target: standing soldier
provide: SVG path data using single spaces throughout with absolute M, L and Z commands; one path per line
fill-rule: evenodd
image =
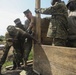
M 76 0 L 69 0 L 67 6 L 68 10 L 69 9 L 68 22 L 68 44 L 66 44 L 70 47 L 76 47 Z
M 29 36 L 26 34 L 26 32 L 19 28 L 17 28 L 14 26 L 11 25 L 7 27 L 7 31 L 8 31 L 5 36 L 6 42 L 4 53 L 0 61 L 0 75 L 1 75 L 1 69 L 3 64 L 4 64 L 9 51 L 10 47 L 13 46 L 15 50 L 14 51 L 15 54 L 13 62 L 14 64 L 13 69 L 16 69 L 16 67 L 20 67 L 20 63 L 22 59 L 22 55 L 21 55 L 23 51 L 22 52 L 23 48 L 21 44 L 23 43 L 21 42 L 26 40 L 24 39 Z M 16 59 L 16 60 L 15 61 L 15 59 Z
M 47 33 L 47 35 L 48 37 L 53 38 L 54 41 L 53 41 L 55 46 L 66 46 L 67 35 L 68 36 L 66 26 L 67 25 L 67 17 L 68 17 L 68 12 L 67 12 L 67 8 L 64 2 L 62 2 L 61 0 L 52 0 L 51 4 L 53 5 L 50 7 L 49 8 L 41 8 L 41 9 L 37 9 L 35 10 L 36 13 L 49 14 L 49 15 L 52 15 L 51 19 L 52 25 L 49 26 L 49 29 L 48 29 L 49 33 Z M 50 30 L 50 31 L 49 30 Z
M 36 24 L 36 17 L 32 15 L 32 13 L 28 8 L 27 10 L 23 12 L 27 19 L 25 22 L 25 27 L 24 25 L 25 29 L 29 32 L 30 31 L 32 31 Z
M 24 24 L 25 29 L 28 33 L 33 34 L 35 25 L 36 20 L 35 22 L 36 19 L 32 14 L 30 10 L 28 9 L 22 13 L 24 13 L 24 14 L 27 18 L 26 22 L 25 20 L 25 26 Z M 31 38 L 27 38 L 27 41 L 25 45 L 26 45 L 26 46 L 25 50 L 26 49 L 25 54 L 24 58 L 25 56 L 25 62 L 26 60 L 25 65 L 27 65 L 27 62 L 29 55 L 30 52 L 32 47 L 32 39 Z

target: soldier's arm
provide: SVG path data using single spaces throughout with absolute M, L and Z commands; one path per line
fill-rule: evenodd
M 7 44 L 10 46 L 12 46 L 13 42 L 12 43 L 12 39 L 8 32 L 5 34 L 5 39 Z
M 19 31 L 19 34 L 18 34 L 21 39 L 24 39 L 28 37 L 27 32 L 26 34 L 26 30 L 24 31 L 21 29 L 17 30 Z
M 50 14 L 51 7 L 47 8 L 45 8 L 35 9 L 36 14 L 37 12 L 37 11 L 42 14 L 45 14 L 50 15 L 51 13 Z
M 56 10 L 54 9 L 57 9 L 57 4 L 54 5 L 48 8 L 44 8 L 36 9 L 35 12 L 38 13 L 44 14 L 51 15 L 54 13 L 57 13 L 55 12 Z
M 64 4 L 65 3 L 60 3 L 56 2 L 54 5 L 48 8 L 45 8 L 35 9 L 35 12 L 38 13 L 44 14 L 51 15 L 55 13 L 57 13 L 57 9 L 62 9 L 62 7 Z
M 45 9 L 41 8 L 40 10 L 42 14 L 45 14 L 50 15 L 51 13 L 50 14 L 51 7 L 47 8 L 43 8 Z
M 30 22 L 31 21 L 27 20 L 26 19 L 24 27 L 25 29 L 26 31 L 28 27 Z
M 31 21 L 27 30 L 29 31 L 32 30 L 36 23 L 36 17 L 33 16 L 31 19 Z
M 67 13 L 67 10 L 65 3 L 61 2 L 61 3 L 56 2 L 51 8 L 50 14 L 51 12 L 52 15 L 57 14 L 60 14 L 65 13 L 63 14 Z M 65 9 L 66 11 L 64 11 Z M 57 13 L 57 11 L 58 11 L 58 12 Z M 60 12 L 61 13 L 59 13 L 59 12 Z

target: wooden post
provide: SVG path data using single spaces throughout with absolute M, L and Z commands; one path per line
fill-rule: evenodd
M 36 63 L 38 61 L 34 60 L 40 56 L 36 55 L 38 49 L 39 50 L 40 50 L 40 46 L 42 46 L 36 43 L 35 42 L 33 46 L 34 53 L 34 57 L 33 61 L 34 59 L 33 64 L 33 71 L 37 73 L 39 75 L 40 75 L 39 72 L 40 72 L 39 68 L 35 67 L 40 64 Z M 40 14 L 36 14 L 36 24 L 35 31 L 36 33 L 35 37 L 37 38 L 40 43 L 41 41 L 41 21 Z M 35 0 L 35 8 L 38 8 L 39 10 L 40 6 L 40 0 Z
M 36 14 L 36 37 L 39 41 L 40 43 L 41 41 L 41 23 L 40 18 L 40 14 Z M 35 0 L 35 5 L 36 3 L 35 8 L 40 8 L 40 0 Z

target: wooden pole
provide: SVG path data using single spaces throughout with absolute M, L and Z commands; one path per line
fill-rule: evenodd
M 36 54 L 38 49 L 39 52 L 40 48 L 41 45 L 40 45 L 36 43 L 33 45 L 34 54 L 33 65 L 33 71 L 37 73 L 39 75 L 40 75 L 39 72 L 40 72 L 39 68 L 35 67 L 39 65 L 37 61 L 36 62 L 36 58 L 40 57 Z M 37 30 L 35 30 L 36 34 L 35 37 L 37 38 L 40 43 L 41 41 L 41 21 L 40 14 L 36 14 L 36 25 L 35 29 Z M 35 8 L 40 8 L 40 0 L 35 0 Z
M 41 25 L 40 14 L 36 14 L 36 37 L 39 41 L 40 43 L 41 41 Z M 40 0 L 35 0 L 35 8 L 38 8 L 39 10 L 40 6 Z

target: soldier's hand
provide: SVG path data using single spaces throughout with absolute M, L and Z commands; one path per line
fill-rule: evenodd
M 35 8 L 35 13 L 40 13 L 40 9 Z

